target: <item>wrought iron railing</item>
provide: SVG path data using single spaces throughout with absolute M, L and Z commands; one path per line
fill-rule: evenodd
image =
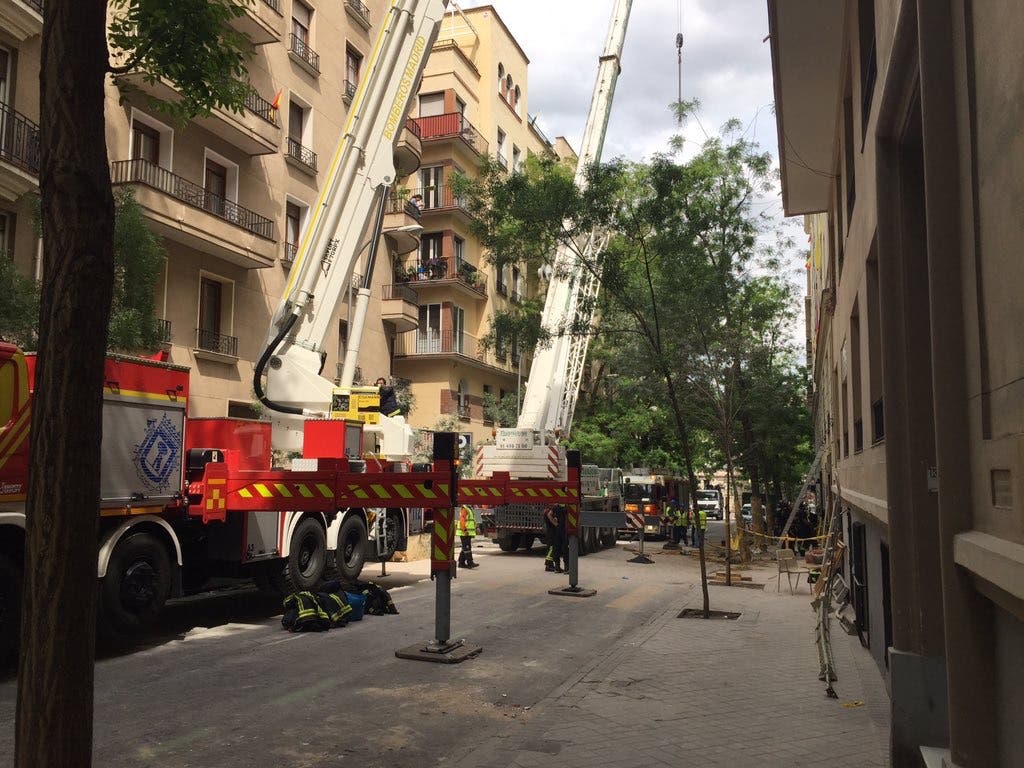
M 281 13 L 281 9 L 280 0 L 262 0 L 264 4 L 268 6 L 278 13 Z
M 435 211 L 461 210 L 468 212 L 468 209 L 464 203 L 463 199 L 459 196 L 447 185 L 419 188 L 414 192 L 421 197 L 422 211 L 426 212 Z
M 496 289 L 499 294 L 507 297 L 509 292 L 507 285 L 503 281 L 499 279 L 496 283 Z
M 394 195 L 390 196 L 386 210 L 387 213 L 403 213 L 419 221 L 422 212 L 420 206 L 411 200 L 403 200 Z
M 113 184 L 139 183 L 165 193 L 187 204 L 206 211 L 259 236 L 272 240 L 274 228 L 271 220 L 220 196 L 209 192 L 202 187 L 146 160 L 134 159 L 114 162 L 111 167 L 111 179 Z
M 406 283 L 397 283 L 393 284 L 384 285 L 382 289 L 382 300 L 386 301 L 391 300 L 401 300 L 415 305 L 419 304 L 418 294 Z
M 425 260 L 417 255 L 404 264 L 402 271 L 398 271 L 395 276 L 397 283 L 407 282 L 426 283 L 433 281 L 457 281 L 483 296 L 486 296 L 486 283 L 483 273 L 471 264 L 465 261 L 448 257 L 435 257 Z
M 516 290 L 512 290 L 509 297 L 512 303 L 519 304 L 522 302 L 522 296 L 520 292 Z
M 297 254 L 298 244 L 287 242 L 284 245 L 284 260 L 288 262 L 294 262 Z
M 419 124 L 415 118 L 407 118 L 405 128 L 418 138 L 422 139 L 422 131 Z
M 345 0 L 347 8 L 352 10 L 356 14 L 364 21 L 366 25 L 370 25 L 369 10 L 360 0 Z
M 353 100 L 357 90 L 358 84 L 349 80 L 345 80 L 343 85 L 344 89 L 343 94 L 343 99 L 346 103 L 350 103 Z
M 208 351 L 230 356 L 237 357 L 238 338 L 222 334 L 212 331 L 199 328 L 196 331 L 196 347 L 201 350 Z
M 507 170 L 508 168 L 508 161 L 506 157 L 499 153 L 497 156 L 497 161 L 499 165 L 502 169 Z
M 310 149 L 304 146 L 296 140 L 289 137 L 287 141 L 286 155 L 316 172 L 317 169 L 317 154 Z
M 459 419 L 469 421 L 471 418 L 471 408 L 470 404 L 467 403 L 463 404 L 457 404 L 456 408 Z
M 43 0 L 24 0 L 25 3 L 36 11 L 42 16 L 43 10 Z
M 164 343 L 170 343 L 171 339 L 171 321 L 164 319 L 157 319 L 156 321 L 159 340 Z
M 421 328 L 417 331 L 400 334 L 396 340 L 395 351 L 395 356 L 434 355 L 446 355 L 453 354 L 474 357 L 477 350 L 476 339 L 465 333 L 449 331 L 437 331 L 430 328 Z
M 460 138 L 480 155 L 485 155 L 488 151 L 488 143 L 477 129 L 460 113 L 448 113 L 440 115 L 416 118 L 420 128 L 422 141 Z
M 39 170 L 39 126 L 29 119 L 6 104 L 0 103 L 0 159 L 38 176 Z
M 316 73 L 320 73 L 319 60 L 319 55 L 310 47 L 306 41 L 293 32 L 289 34 L 289 52 L 293 54 L 308 65 Z
M 274 108 L 273 103 L 260 96 L 255 90 L 251 90 L 245 100 L 244 104 L 247 109 L 254 114 L 277 128 L 281 126 L 278 120 L 278 110 Z

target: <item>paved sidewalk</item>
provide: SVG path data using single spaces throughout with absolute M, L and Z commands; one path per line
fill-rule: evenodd
M 785 584 L 780 595 L 772 577 L 765 591 L 711 586 L 712 608 L 743 612 L 738 621 L 676 619 L 682 607 L 700 607 L 700 587 L 691 589 L 669 609 L 625 639 L 619 648 L 546 698 L 512 733 L 492 739 L 456 764 L 460 768 L 564 767 L 721 766 L 864 768 L 887 765 L 888 702 L 882 680 L 865 651 L 834 622 L 832 636 L 839 680 L 834 684 L 839 700 L 828 699 L 817 676 L 814 622 L 806 584 L 797 596 L 790 596 Z M 769 573 L 763 569 L 754 572 L 754 581 L 765 581 Z

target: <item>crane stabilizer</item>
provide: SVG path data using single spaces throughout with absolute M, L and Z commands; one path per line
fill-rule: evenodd
M 326 340 L 332 331 L 335 312 L 349 286 L 354 267 L 370 233 L 366 232 L 375 206 L 381 204 L 387 188 L 395 182 L 394 150 L 449 0 L 392 0 L 353 102 L 348 117 L 298 248 L 286 287 L 267 334 L 266 348 L 254 371 L 254 390 L 261 401 L 274 412 L 274 444 L 278 449 L 297 450 L 301 445 L 303 417 L 327 415 L 331 401 L 333 382 L 320 376 Z M 403 422 L 399 426 L 411 438 L 412 433 Z
M 564 453 L 557 444 L 560 436 L 567 435 L 571 425 L 590 334 L 577 334 L 581 326 L 589 328 L 593 320 L 593 301 L 599 288 L 599 275 L 577 264 L 580 254 L 592 265 L 608 240 L 606 233 L 592 232 L 581 246 L 579 255 L 570 244 L 561 244 L 556 252 L 541 322 L 551 338 L 535 355 L 516 430 L 499 430 L 495 446 L 482 446 L 478 455 L 478 471 L 486 476 L 498 470 L 510 472 L 514 477 L 565 477 Z M 575 174 L 575 182 L 581 190 L 586 187 L 589 168 L 600 161 L 617 80 L 621 69 L 621 58 L 632 0 L 615 0 L 604 49 L 599 59 L 599 66 Z

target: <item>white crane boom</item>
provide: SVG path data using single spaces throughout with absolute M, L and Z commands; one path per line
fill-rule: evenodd
M 541 322 L 551 339 L 535 355 L 516 429 L 499 430 L 497 444 L 479 448 L 476 471 L 486 476 L 499 471 L 508 472 L 514 477 L 565 477 L 565 455 L 557 440 L 570 430 L 586 356 L 600 276 L 594 268 L 598 256 L 607 243 L 608 233 L 591 232 L 577 250 L 570 244 L 561 244 L 556 252 L 547 291 Z M 614 0 L 613 11 L 603 52 L 599 59 L 599 67 L 575 173 L 575 184 L 585 190 L 589 168 L 600 161 L 617 80 L 621 69 L 621 56 L 633 0 Z M 587 267 L 579 265 L 579 258 L 586 259 Z
M 561 244 L 556 253 L 542 317 L 542 326 L 551 337 L 551 341 L 536 352 L 517 427 L 548 433 L 558 430 L 566 435 L 570 428 L 590 335 L 569 332 L 591 324 L 594 300 L 599 286 L 599 276 L 591 269 L 579 267 L 580 254 L 592 268 L 607 238 L 599 233 L 591 233 L 578 255 L 571 244 Z M 586 188 L 588 168 L 600 161 L 617 80 L 621 67 L 621 56 L 632 0 L 616 0 L 604 50 L 599 60 L 599 68 L 575 174 L 575 182 L 581 190 Z
M 382 205 L 388 188 L 395 182 L 394 148 L 401 132 L 427 58 L 432 47 L 449 0 L 392 0 L 353 101 L 348 117 L 296 253 L 283 296 L 270 324 L 265 350 L 254 371 L 254 389 L 260 400 L 274 412 L 274 443 L 277 448 L 294 450 L 301 446 L 302 420 L 310 416 L 325 416 L 330 409 L 333 381 L 320 376 L 325 354 L 324 342 L 334 328 L 333 319 L 341 299 L 349 287 L 353 269 L 363 248 L 373 207 Z M 396 430 L 411 440 L 409 427 L 383 418 L 381 428 Z M 379 217 L 371 237 L 375 248 L 379 234 Z

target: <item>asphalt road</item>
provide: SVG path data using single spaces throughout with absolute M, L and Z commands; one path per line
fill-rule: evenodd
M 250 588 L 177 603 L 140 648 L 107 650 L 96 666 L 95 766 L 384 766 L 398 768 L 455 763 L 483 739 L 523 726 L 536 704 L 565 683 L 576 679 L 693 585 L 694 567 L 688 558 L 662 554 L 652 566 L 628 564 L 631 554 L 618 547 L 580 559 L 580 585 L 598 589 L 598 596 L 586 599 L 549 596 L 546 590 L 568 584 L 567 576 L 545 573 L 539 545 L 532 553 L 503 554 L 480 539 L 475 553 L 481 568 L 461 572 L 452 589 L 452 635 L 483 646 L 482 655 L 456 666 L 397 660 L 393 650 L 433 638 L 434 587 L 427 577 L 427 563 L 389 564 L 389 577 L 377 581 L 391 588 L 400 616 L 372 617 L 323 634 L 289 634 L 280 628 L 278 608 Z M 12 679 L 0 681 L 0 765 L 11 765 L 16 684 Z M 363 576 L 372 578 L 377 571 L 369 567 Z

